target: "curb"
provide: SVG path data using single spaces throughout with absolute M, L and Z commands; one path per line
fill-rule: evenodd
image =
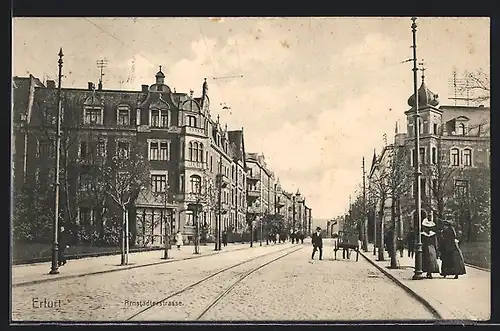
M 39 280 L 30 281 L 14 284 L 12 284 L 12 288 L 39 284 L 43 283 L 75 278 L 79 278 L 92 275 L 104 274 L 114 272 L 139 268 L 169 263 L 194 259 L 215 255 L 220 254 L 243 250 L 252 248 L 254 247 L 245 247 L 227 251 L 218 251 L 202 255 L 203 254 L 198 255 L 190 256 L 178 259 L 172 259 L 149 263 L 145 264 L 137 265 L 132 265 L 121 268 L 106 270 L 99 271 L 88 273 L 72 275 L 62 276 L 54 278 L 43 279 Z
M 374 266 L 397 285 L 426 307 L 432 314 L 440 320 L 444 319 L 442 315 L 424 298 L 418 294 L 399 280 L 386 270 L 380 266 L 371 259 L 365 255 L 365 253 L 360 250 L 360 255 L 362 255 L 368 262 Z
M 480 270 L 486 272 L 491 272 L 491 270 L 490 269 L 481 267 L 466 263 L 465 264 L 464 262 L 465 266 L 475 269 Z

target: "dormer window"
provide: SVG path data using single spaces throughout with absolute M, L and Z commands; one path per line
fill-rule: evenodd
M 169 111 L 166 109 L 161 109 L 163 110 L 157 109 L 151 109 L 150 112 L 150 127 L 167 128 L 169 125 Z
M 466 131 L 465 128 L 465 124 L 463 123 L 459 123 L 457 126 L 456 134 L 459 135 L 465 135 Z
M 120 126 L 129 126 L 130 124 L 130 107 L 126 105 L 119 105 L 117 111 L 117 124 Z

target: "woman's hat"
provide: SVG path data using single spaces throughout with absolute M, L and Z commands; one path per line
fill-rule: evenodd
M 422 222 L 422 226 L 427 227 L 434 227 L 435 225 L 436 224 L 432 221 L 430 221 L 426 218 L 424 218 Z
M 318 231 L 322 229 L 319 227 L 316 228 L 317 232 Z
M 447 220 L 443 220 L 442 223 L 444 225 L 451 225 L 449 226 L 453 225 L 453 221 L 446 219 Z

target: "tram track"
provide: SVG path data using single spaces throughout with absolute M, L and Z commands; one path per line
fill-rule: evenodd
M 130 321 L 149 315 L 150 316 L 154 314 L 154 310 L 159 312 L 153 320 L 164 320 L 160 317 L 169 311 L 158 311 L 164 302 L 174 299 L 182 294 L 188 295 L 188 292 L 198 288 L 219 276 L 230 274 L 229 279 L 223 279 L 211 285 L 219 288 L 214 292 L 219 294 L 215 298 L 211 299 L 208 304 L 204 305 L 199 309 L 193 308 L 198 311 L 188 315 L 190 320 L 199 320 L 203 317 L 225 297 L 239 284 L 250 275 L 275 262 L 285 257 L 302 249 L 303 245 L 299 247 L 294 246 L 260 255 L 219 270 L 171 294 L 160 300 L 156 301 L 157 304 L 148 306 L 142 309 L 125 320 Z M 250 264 L 274 254 L 279 254 L 278 256 L 264 262 L 260 262 L 255 266 L 240 272 L 235 271 L 236 268 Z M 205 299 L 203 292 L 198 292 L 194 294 L 196 299 Z M 225 287 L 223 283 L 228 283 Z M 204 289 L 210 288 L 205 286 Z M 211 291 L 206 292 L 211 293 Z

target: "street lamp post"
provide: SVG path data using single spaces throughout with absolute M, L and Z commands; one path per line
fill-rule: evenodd
M 60 156 L 61 134 L 61 82 L 62 78 L 63 54 L 62 49 L 60 47 L 58 65 L 59 69 L 58 76 L 57 108 L 56 146 L 55 147 L 55 171 L 54 194 L 54 209 L 53 232 L 52 261 L 51 269 L 48 274 L 59 274 L 58 265 L 58 257 L 59 245 L 58 241 L 59 221 L 59 199 L 60 181 L 59 177 L 60 167 Z
M 416 245 L 415 266 L 413 278 L 414 280 L 423 279 L 422 262 L 422 254 L 421 227 L 421 218 L 422 214 L 421 205 L 421 182 L 420 180 L 421 176 L 419 155 L 420 149 L 420 130 L 419 126 L 420 122 L 419 117 L 419 102 L 417 86 L 417 75 L 418 67 L 417 69 L 416 32 L 417 25 L 415 22 L 417 18 L 412 16 L 412 26 L 411 24 L 413 43 L 412 47 L 413 49 L 413 84 L 415 108 L 414 120 L 415 140 L 415 154 L 414 158 L 415 172 L 415 186 L 416 190 L 415 195 L 417 231 L 416 230 L 417 240 Z

